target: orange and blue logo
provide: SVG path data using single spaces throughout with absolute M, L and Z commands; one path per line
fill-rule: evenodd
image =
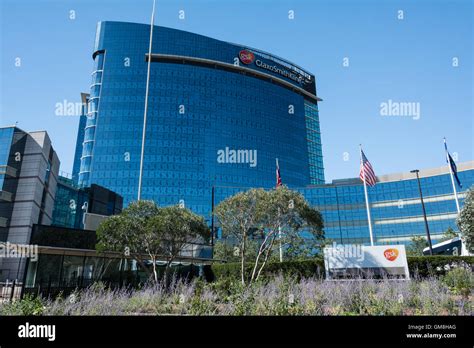
M 247 65 L 252 63 L 254 61 L 255 57 L 255 55 L 251 52 L 247 50 L 241 50 L 239 53 L 239 58 L 241 62 Z
M 390 248 L 392 249 L 387 249 L 384 251 L 384 255 L 387 260 L 392 261 L 393 261 L 398 257 L 399 253 L 398 249 L 396 249 Z

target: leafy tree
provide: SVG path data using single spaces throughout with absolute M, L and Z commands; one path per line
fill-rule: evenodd
M 327 246 L 331 246 L 334 240 L 325 238 L 326 239 L 317 238 L 310 236 L 303 236 L 299 234 L 294 237 L 292 241 L 285 244 L 286 247 L 284 251 L 285 261 L 290 261 L 288 260 L 297 261 L 306 260 L 312 258 L 316 255 L 322 255 L 322 250 Z
M 167 275 L 173 261 L 183 252 L 196 243 L 208 241 L 210 236 L 210 230 L 202 217 L 190 211 L 189 209 L 178 206 L 170 206 L 159 209 L 158 214 L 154 215 L 147 221 L 145 239 L 149 242 L 146 249 L 153 263 L 153 268 L 156 281 L 156 271 L 155 267 L 156 259 L 156 255 L 166 258 L 167 262 L 165 270 L 165 283 Z
M 165 278 L 173 261 L 191 242 L 204 241 L 209 238 L 209 230 L 203 219 L 187 209 L 176 206 L 160 208 L 152 201 L 140 201 L 132 203 L 119 215 L 109 217 L 100 224 L 97 233 L 98 242 L 96 248 L 100 251 L 115 251 L 123 253 L 137 261 L 149 276 L 156 282 L 158 278 L 156 264 L 158 260 L 163 259 L 167 261 L 165 272 Z M 146 261 L 151 261 L 152 271 L 146 265 Z
M 99 251 L 112 251 L 119 252 L 135 260 L 150 277 L 151 273 L 146 264 L 147 259 L 144 255 L 144 251 L 147 249 L 148 237 L 146 234 L 146 229 L 147 221 L 153 216 L 158 214 L 159 208 L 153 201 L 142 200 L 142 201 L 133 202 L 118 215 L 111 216 L 101 222 L 97 230 L 97 242 L 96 249 Z
M 407 247 L 407 256 L 424 256 L 423 252 L 424 248 L 428 247 L 428 242 L 426 238 L 422 236 L 415 236 L 411 238 L 411 242 Z
M 451 227 L 448 227 L 448 228 L 444 233 L 439 242 L 441 242 L 445 241 L 450 240 L 459 236 Z
M 226 199 L 218 204 L 215 210 L 215 214 L 218 219 L 223 232 L 224 238 L 229 238 L 235 241 L 240 254 L 241 270 L 241 282 L 245 285 L 245 265 L 247 254 L 248 239 L 252 232 L 263 218 L 264 214 L 261 203 L 265 198 L 265 191 L 260 189 L 252 189 L 248 191 L 239 193 Z
M 474 188 L 473 186 L 467 191 L 465 199 L 463 208 L 460 213 L 457 220 L 457 224 L 461 232 L 462 238 L 466 244 L 466 248 L 470 253 L 474 253 Z
M 215 241 L 214 246 L 213 255 L 214 259 L 222 260 L 228 262 L 237 262 L 239 253 L 237 247 L 234 247 L 224 239 L 219 239 Z
M 130 218 L 143 219 L 145 220 L 152 216 L 156 215 L 160 209 L 153 200 L 142 200 L 136 201 L 131 203 L 124 209 L 120 215 L 125 216 Z
M 249 283 L 259 278 L 265 266 L 281 245 L 283 250 L 287 249 L 293 252 L 296 245 L 304 242 L 301 235 L 303 231 L 309 236 L 320 243 L 324 238 L 322 216 L 318 211 L 310 207 L 302 195 L 283 186 L 273 190 L 267 191 L 260 189 L 252 189 L 248 191 L 239 193 L 221 202 L 216 208 L 215 213 L 221 226 L 224 237 L 231 237 L 239 248 L 241 267 L 241 282 L 245 285 L 244 267 L 246 260 L 252 261 L 253 266 Z M 260 236 L 258 249 L 255 257 L 249 258 L 247 251 L 250 238 L 255 235 Z
M 223 260 L 227 262 L 240 262 L 240 250 L 236 243 L 230 240 L 230 238 L 222 238 L 215 241 L 214 248 L 214 259 Z M 247 260 L 251 260 L 255 259 L 257 252 L 259 248 L 259 241 L 254 239 L 248 239 L 246 249 L 245 247 L 246 252 L 245 256 Z

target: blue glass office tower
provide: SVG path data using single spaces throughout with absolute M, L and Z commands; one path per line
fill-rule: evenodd
M 208 219 L 211 209 L 211 189 L 215 186 L 215 204 L 235 193 L 253 187 L 275 187 L 275 159 L 278 158 L 284 184 L 301 192 L 311 204 L 320 210 L 324 218 L 326 237 L 341 243 L 369 243 L 369 236 L 363 189 L 360 179 L 335 180 L 330 184 L 324 184 L 320 129 L 315 77 L 293 63 L 253 48 L 229 43 L 174 29 L 155 27 L 151 63 L 150 91 L 146 137 L 142 199 L 152 199 L 162 206 L 182 203 Z M 74 163 L 80 162 L 79 185 L 86 188 L 95 183 L 123 195 L 125 205 L 137 198 L 149 37 L 149 25 L 115 22 L 99 22 L 97 29 L 93 58 L 94 64 L 85 127 L 80 126 L 77 145 L 82 148 Z M 408 242 L 415 235 L 425 235 L 424 223 L 416 180 L 412 173 L 379 176 L 377 186 L 368 189 L 376 243 Z M 431 170 L 420 170 L 420 178 L 433 240 L 438 240 L 448 227 L 458 230 L 455 221 L 457 213 L 447 166 Z M 458 190 L 462 207 L 466 190 L 474 184 L 474 163 L 458 163 L 459 174 L 464 186 Z M 440 147 L 440 161 L 445 158 Z
M 276 56 L 245 46 L 228 43 L 192 33 L 156 26 L 154 30 L 143 179 L 142 199 L 153 199 L 160 205 L 176 204 L 181 201 L 197 213 L 209 216 L 212 185 L 232 186 L 273 187 L 275 183 L 275 159 L 279 159 L 281 174 L 289 187 L 301 187 L 311 184 L 323 184 L 324 180 L 317 96 L 314 76 L 296 65 Z M 93 58 L 94 62 L 79 174 L 79 186 L 98 184 L 123 195 L 125 204 L 137 199 L 138 182 L 146 80 L 150 25 L 116 22 L 99 22 L 97 29 Z

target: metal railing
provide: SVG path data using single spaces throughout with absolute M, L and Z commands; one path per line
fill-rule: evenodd
M 20 299 L 22 294 L 22 283 L 17 280 L 13 280 L 13 281 L 6 280 L 5 282 L 0 282 L 0 302 L 10 302 L 14 300 Z

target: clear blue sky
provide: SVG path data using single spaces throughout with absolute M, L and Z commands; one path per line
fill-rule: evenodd
M 469 0 L 423 1 L 368 0 L 362 1 L 349 0 L 267 1 L 228 0 L 224 1 L 174 1 L 158 0 L 156 24 L 189 31 L 266 50 L 296 63 L 316 75 L 318 94 L 324 101 L 320 103 L 320 113 L 326 180 L 357 176 L 359 168 L 358 144 L 363 143 L 365 151 L 377 174 L 384 174 L 445 165 L 442 138 L 446 135 L 451 152 L 457 152 L 459 161 L 473 160 L 473 2 Z M 55 116 L 55 104 L 63 101 L 80 102 L 80 92 L 88 92 L 92 62 L 91 55 L 97 21 L 112 20 L 149 23 L 152 0 L 71 0 L 67 1 L 17 0 L 1 0 L 1 58 L 0 125 L 18 124 L 24 130 L 47 129 L 60 158 L 62 171 L 71 172 L 78 121 L 77 117 Z M 420 103 L 420 117 L 417 121 L 410 117 L 380 116 L 380 104 L 388 101 Z M 177 13 L 181 9 L 185 11 L 185 20 L 180 20 Z M 289 9 L 295 12 L 294 20 L 287 19 Z M 349 57 L 349 67 L 343 67 L 343 57 Z M 21 57 L 21 67 L 14 66 L 16 57 Z M 458 58 L 459 66 L 453 68 L 453 56 Z M 70 20 L 70 10 L 74 10 L 77 18 Z M 403 10 L 404 20 L 398 20 L 399 10 Z M 343 161 L 344 152 L 349 153 L 349 160 Z

